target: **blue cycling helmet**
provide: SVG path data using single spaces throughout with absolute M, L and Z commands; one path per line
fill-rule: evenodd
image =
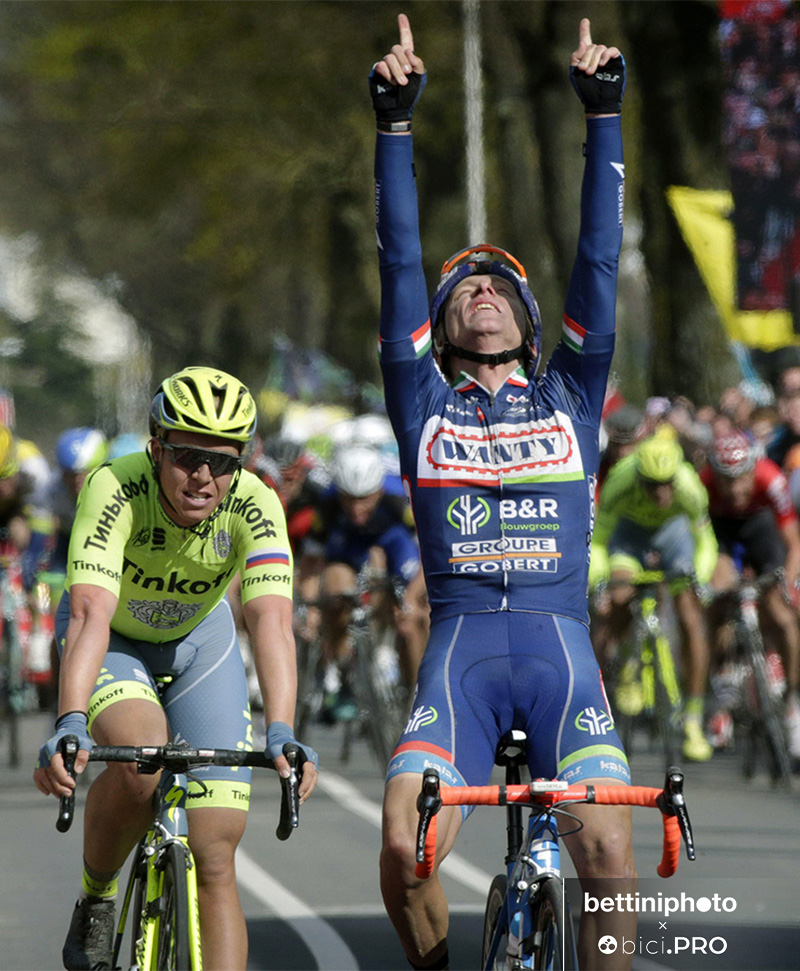
M 108 443 L 104 434 L 97 429 L 88 427 L 81 427 L 67 430 L 60 435 L 56 443 L 55 453 L 58 464 L 62 470 L 72 472 L 87 472 L 97 467 L 108 459 Z
M 109 447 L 109 459 L 113 459 L 139 451 L 143 451 L 148 440 L 143 436 L 132 433 L 121 433 L 112 440 Z
M 541 319 L 537 302 L 528 285 L 525 268 L 516 258 L 506 251 L 488 244 L 483 244 L 458 251 L 443 264 L 440 280 L 432 296 L 430 304 L 430 319 L 433 332 L 434 345 L 440 355 L 455 349 L 459 356 L 487 363 L 501 363 L 521 355 L 526 355 L 538 364 L 541 347 Z M 444 327 L 443 308 L 453 290 L 459 282 L 471 275 L 495 275 L 509 281 L 515 288 L 523 303 L 527 318 L 527 328 L 520 348 L 493 355 L 466 353 L 460 348 L 456 349 L 449 343 Z

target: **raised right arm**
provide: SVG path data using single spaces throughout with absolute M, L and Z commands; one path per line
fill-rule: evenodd
M 408 18 L 401 13 L 398 17 L 399 41 L 385 57 L 374 65 L 370 78 L 370 87 L 378 130 L 375 161 L 375 209 L 382 292 L 380 335 L 382 342 L 403 341 L 426 324 L 428 317 L 427 289 L 423 272 L 413 157 L 411 122 L 414 107 L 424 88 L 427 78 L 423 61 L 414 52 L 414 42 Z

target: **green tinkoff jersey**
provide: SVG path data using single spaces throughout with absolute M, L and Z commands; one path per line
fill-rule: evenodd
M 283 508 L 276 494 L 252 474 L 242 470 L 234 491 L 228 493 L 215 518 L 193 529 L 179 527 L 167 516 L 159 500 L 158 488 L 147 453 L 141 452 L 121 457 L 97 469 L 87 479 L 80 495 L 69 547 L 67 590 L 74 584 L 90 584 L 106 588 L 119 600 L 110 628 L 125 636 L 157 644 L 186 635 L 218 604 L 237 571 L 242 573 L 242 603 L 265 594 L 292 597 L 292 560 Z
M 718 548 L 716 538 L 708 516 L 708 494 L 699 476 L 687 461 L 681 465 L 674 480 L 674 496 L 672 504 L 666 508 L 659 508 L 643 487 L 636 472 L 635 455 L 629 455 L 617 463 L 610 471 L 601 491 L 592 544 L 590 576 L 596 581 L 607 571 L 607 545 L 619 521 L 628 520 L 644 528 L 655 531 L 675 516 L 683 515 L 687 517 L 696 542 L 694 564 L 698 579 L 702 583 L 708 582 L 716 565 Z

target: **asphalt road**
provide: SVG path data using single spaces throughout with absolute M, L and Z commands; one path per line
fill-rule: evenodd
M 691 864 L 683 856 L 678 876 L 666 882 L 655 877 L 661 842 L 659 815 L 642 809 L 635 812 L 635 847 L 639 874 L 641 895 L 679 900 L 683 909 L 665 920 L 663 914 L 642 916 L 636 938 L 618 944 L 634 953 L 634 968 L 754 969 L 800 968 L 800 794 L 775 791 L 765 777 L 746 784 L 739 779 L 735 756 L 716 756 L 709 765 L 686 765 L 687 795 L 697 846 L 697 860 Z M 408 967 L 382 906 L 378 882 L 379 829 L 382 776 L 363 742 L 356 743 L 348 764 L 339 761 L 340 729 L 318 727 L 309 741 L 321 752 L 323 771 L 318 792 L 304 808 L 301 827 L 286 844 L 274 839 L 278 802 L 276 779 L 265 772 L 256 780 L 253 807 L 238 861 L 241 894 L 250 932 L 250 969 L 281 969 L 404 969 Z M 39 795 L 30 778 L 37 747 L 49 732 L 50 716 L 27 716 L 24 727 L 24 768 L 13 770 L 0 763 L 0 868 L 3 890 L 0 899 L 0 971 L 38 971 L 60 967 L 60 950 L 80 879 L 80 823 L 64 836 L 55 831 L 56 802 Z M 504 824 L 500 810 L 479 809 L 464 826 L 444 879 L 452 909 L 449 939 L 453 969 L 477 967 L 485 893 L 492 876 L 502 868 Z M 633 758 L 634 782 L 659 785 L 663 776 L 656 756 L 639 750 Z M 725 912 L 704 902 L 732 901 L 736 908 Z M 0 738 L 0 762 L 6 753 Z

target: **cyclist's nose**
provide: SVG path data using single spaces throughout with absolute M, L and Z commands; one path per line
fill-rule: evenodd
M 202 483 L 207 483 L 211 481 L 213 477 L 208 463 L 204 463 L 196 469 L 191 475 L 191 477 Z

